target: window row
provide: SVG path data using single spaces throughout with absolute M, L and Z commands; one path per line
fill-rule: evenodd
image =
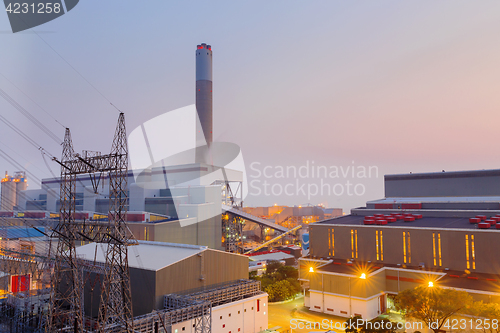
M 443 266 L 441 233 L 437 232 L 432 233 L 432 243 L 433 265 L 439 267 Z M 465 234 L 466 265 L 467 269 L 476 269 L 475 256 L 475 246 L 474 235 Z M 412 264 L 412 254 L 411 231 L 402 231 L 403 264 Z M 375 230 L 375 252 L 377 261 L 384 261 L 384 243 L 383 230 Z M 351 259 L 358 259 L 358 230 L 354 229 L 350 229 L 350 245 Z M 332 257 L 335 256 L 335 233 L 334 229 L 328 229 L 328 255 Z

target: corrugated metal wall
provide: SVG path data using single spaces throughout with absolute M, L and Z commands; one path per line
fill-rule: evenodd
M 181 261 L 175 264 L 158 271 L 156 275 L 156 307 L 161 308 L 163 301 L 163 295 L 211 285 L 235 280 L 248 278 L 248 258 L 244 256 L 208 249 L 202 253 L 203 259 L 203 271 L 202 268 L 202 257 L 196 255 Z M 206 280 L 201 281 L 202 272 Z

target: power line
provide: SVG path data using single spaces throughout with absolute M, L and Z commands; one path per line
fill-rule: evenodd
M 0 96 L 2 97 L 17 110 L 21 113 L 27 118 L 36 126 L 40 129 L 52 139 L 57 143 L 61 145 L 62 141 L 60 138 L 44 125 L 30 113 L 18 103 L 10 96 L 3 90 L 0 87 Z
M 12 85 L 17 89 L 32 102 L 36 105 L 49 116 L 57 123 L 64 128 L 66 128 L 66 126 L 65 126 L 61 123 L 53 116 L 35 101 L 29 96 L 20 88 L 16 85 L 3 74 L 0 71 L 0 75 Z
M 0 144 L 10 151 L 18 156 L 23 160 L 29 163 L 30 163 L 30 161 L 13 149 L 6 144 L 1 141 L 0 140 Z M 37 166 L 37 164 L 33 164 L 34 167 L 42 173 L 46 171 L 44 171 Z M 51 174 L 55 177 L 52 171 Z M 44 156 L 43 152 L 42 155 L 43 156 Z M 49 169 L 51 172 L 50 168 Z
M 8 120 L 0 114 L 0 121 L 4 122 L 6 125 L 18 134 L 29 143 L 35 147 L 38 150 L 42 151 L 46 153 L 50 156 L 53 157 L 53 155 L 48 152 L 34 140 L 32 139 L 27 135 Z
M 103 98 L 112 106 L 120 112 L 121 112 L 103 93 L 99 90 L 88 80 L 73 66 L 58 52 L 44 39 L 33 29 L 32 30 L 48 47 L 52 50 L 70 67 L 86 82 Z

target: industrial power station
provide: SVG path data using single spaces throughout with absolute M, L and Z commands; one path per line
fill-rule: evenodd
M 151 165 L 140 170 L 128 170 L 129 157 L 124 114 L 120 113 L 111 152 L 107 154 L 88 150 L 78 154 L 74 151 L 70 130 L 66 128 L 62 158 L 53 160 L 61 166 L 61 177 L 42 179 L 40 189 L 28 190 L 25 173 L 6 174 L 2 181 L 0 217 L 5 224 L 0 230 L 1 250 L 0 285 L 2 296 L 0 311 L 11 331 L 32 332 L 43 330 L 49 332 L 259 332 L 267 328 L 267 294 L 261 291 L 260 282 L 248 280 L 248 257 L 237 253 L 241 250 L 242 224 L 242 192 L 243 172 L 220 166 L 213 140 L 212 77 L 212 47 L 201 43 L 196 49 L 196 113 L 194 158 L 190 163 L 168 164 L 163 161 L 151 161 Z M 284 233 L 289 229 L 255 217 L 255 222 Z

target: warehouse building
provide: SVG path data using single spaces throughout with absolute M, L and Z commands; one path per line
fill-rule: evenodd
M 310 252 L 308 257 L 300 260 L 301 266 L 300 275 L 304 288 L 309 289 L 306 305 L 312 310 L 347 317 L 360 314 L 364 319 L 371 319 L 386 311 L 391 305 L 391 298 L 401 290 L 423 285 L 467 290 L 475 299 L 487 302 L 500 302 L 500 261 L 497 255 L 500 250 L 500 218 L 500 185 L 500 170 L 482 170 L 476 171 L 397 175 L 385 176 L 386 198 L 368 202 L 366 206 L 353 209 L 350 215 L 323 221 L 310 225 Z
M 160 317 L 164 316 L 171 332 L 194 332 L 201 311 L 211 314 L 212 332 L 259 332 L 267 327 L 267 294 L 261 291 L 259 282 L 248 280 L 248 260 L 246 256 L 219 251 L 202 246 L 156 242 L 139 241 L 139 245 L 129 246 L 129 261 L 134 320 L 137 330 L 142 331 L 146 327 L 158 325 Z M 99 310 L 100 288 L 103 273 L 99 271 L 105 262 L 104 254 L 106 250 L 106 245 L 92 243 L 77 248 L 77 256 L 83 261 L 85 269 L 84 306 L 86 315 L 96 318 Z M 183 308 L 184 314 L 182 321 L 169 313 Z M 196 301 L 210 301 L 210 304 L 202 304 Z

